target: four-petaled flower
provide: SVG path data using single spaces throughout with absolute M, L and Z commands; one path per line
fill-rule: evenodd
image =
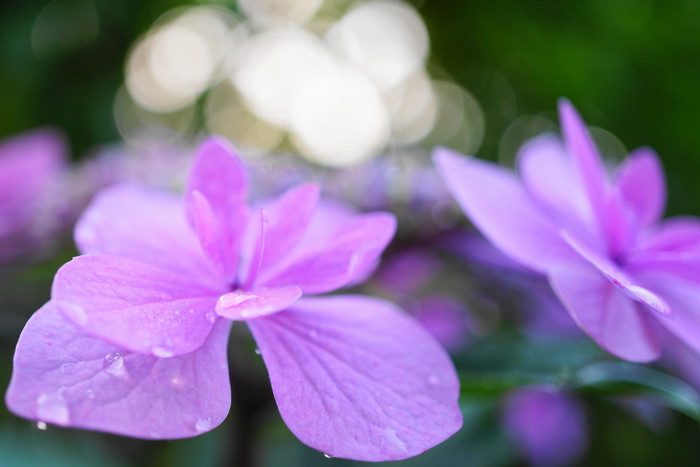
M 562 100 L 559 105 L 564 141 L 548 134 L 537 138 L 522 147 L 518 161 L 519 179 L 508 170 L 474 158 L 461 157 L 442 147 L 436 150 L 435 161 L 453 195 L 472 221 L 501 250 L 520 263 L 547 276 L 554 290 L 581 328 L 609 352 L 628 360 L 644 362 L 656 359 L 660 353 L 660 333 L 667 330 L 700 351 L 700 221 L 693 218 L 677 218 L 660 221 L 665 202 L 665 187 L 661 166 L 654 152 L 646 148 L 637 149 L 614 171 L 606 169 L 580 117 L 568 101 Z
M 115 187 L 100 193 L 76 226 L 76 241 L 82 254 L 57 271 L 50 301 L 28 321 L 17 346 L 12 380 L 6 398 L 9 408 L 18 415 L 45 422 L 152 439 L 189 437 L 211 430 L 224 420 L 231 404 L 226 349 L 231 321 L 246 321 L 265 361 L 280 414 L 293 433 L 305 443 L 329 455 L 371 461 L 399 459 L 413 456 L 445 440 L 462 425 L 457 403 L 459 386 L 452 362 L 436 341 L 400 309 L 382 300 L 361 296 L 303 297 L 337 290 L 368 275 L 395 231 L 395 217 L 386 213 L 357 214 L 338 204 L 320 200 L 316 185 L 303 185 L 287 191 L 280 198 L 252 207 L 246 203 L 247 185 L 244 168 L 224 141 L 212 138 L 202 144 L 190 176 L 184 203 L 176 195 L 130 186 Z

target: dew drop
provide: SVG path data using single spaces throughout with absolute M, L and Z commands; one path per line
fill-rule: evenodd
M 430 375 L 428 379 L 428 383 L 431 385 L 436 385 L 440 383 L 439 379 L 436 375 L 432 374 L 433 375 Z
M 36 424 L 37 429 L 41 430 L 42 431 L 46 431 L 47 429 L 48 428 L 46 423 L 42 421 L 38 421 Z
M 179 375 L 175 375 L 171 380 L 170 379 L 172 386 L 177 387 L 183 387 L 185 386 L 184 381 Z
M 63 314 L 71 320 L 77 324 L 81 326 L 86 325 L 88 321 L 88 314 L 81 306 L 74 303 L 57 301 L 56 305 Z
M 212 311 L 208 311 L 205 315 L 205 319 L 210 322 L 213 323 L 216 321 L 217 315 L 216 313 Z
M 92 389 L 88 389 L 86 392 L 86 397 L 89 399 L 94 399 L 95 395 L 93 390 Z
M 261 350 L 258 348 L 257 347 L 254 351 L 256 355 L 261 355 Z
M 398 436 L 396 430 L 392 429 L 383 430 L 384 439 L 388 442 L 396 447 L 405 453 L 408 452 L 407 446 Z
M 106 354 L 103 361 L 103 370 L 107 373 L 113 376 L 123 376 L 126 374 L 126 370 L 124 366 L 124 360 L 121 354 L 117 352 Z
M 330 454 L 324 453 L 324 457 L 328 459 L 332 459 L 335 457 L 331 455 Z
M 41 394 L 36 401 L 36 415 L 39 419 L 60 425 L 67 425 L 70 421 L 70 416 L 68 407 L 64 398 L 59 394 Z
M 212 426 L 212 422 L 210 418 L 206 417 L 207 418 L 199 419 L 195 424 L 195 429 L 198 433 L 202 433 L 211 430 Z
M 152 352 L 156 357 L 163 358 L 169 358 L 174 356 L 174 352 L 170 349 L 163 347 L 162 347 L 157 346 L 152 348 Z

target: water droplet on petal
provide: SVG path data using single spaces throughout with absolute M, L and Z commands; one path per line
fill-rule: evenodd
M 42 421 L 37 421 L 36 424 L 37 429 L 44 431 L 48 428 L 46 423 Z
M 335 457 L 331 455 L 330 454 L 324 453 L 324 457 L 328 459 L 332 459 Z
M 212 426 L 212 422 L 210 418 L 206 417 L 207 418 L 199 419 L 195 424 L 195 429 L 198 433 L 202 433 L 211 430 Z
M 216 321 L 217 315 L 214 311 L 207 311 L 205 315 L 205 319 L 210 322 L 213 323 Z
M 407 446 L 397 435 L 397 431 L 393 429 L 387 429 L 383 431 L 384 439 L 391 444 L 395 446 L 405 453 L 408 452 Z
M 257 347 L 254 351 L 256 355 L 261 355 L 261 350 L 258 348 Z
M 86 397 L 89 399 L 94 399 L 95 395 L 93 390 L 92 389 L 88 389 L 86 392 Z
M 157 346 L 152 348 L 152 354 L 160 358 L 169 358 L 174 356 L 174 352 L 170 349 L 163 347 L 162 347 Z
M 184 380 L 178 375 L 177 375 L 170 379 L 172 386 L 177 387 L 184 387 L 185 385 Z
M 432 374 L 433 375 L 430 375 L 428 379 L 428 383 L 431 385 L 436 385 L 440 383 L 439 379 L 436 375 Z
M 67 425 L 70 421 L 69 409 L 64 398 L 59 394 L 41 394 L 36 401 L 36 417 L 42 420 L 59 425 Z
M 107 373 L 113 376 L 123 376 L 126 374 L 126 370 L 124 366 L 124 360 L 121 354 L 117 352 L 113 352 L 105 355 L 103 362 L 103 370 Z
M 86 311 L 79 305 L 74 303 L 57 301 L 56 305 L 63 314 L 79 326 L 83 326 L 87 324 L 88 320 L 88 315 Z
M 60 371 L 63 373 L 69 372 L 72 368 L 75 365 L 72 363 L 65 363 L 60 366 Z

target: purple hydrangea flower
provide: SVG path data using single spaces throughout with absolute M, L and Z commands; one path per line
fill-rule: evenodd
M 67 167 L 65 143 L 60 134 L 53 129 L 38 129 L 13 136 L 0 142 L 0 263 L 13 260 L 26 253 L 38 244 L 48 239 L 58 226 L 59 210 L 50 209 L 51 204 L 55 203 L 56 187 Z
M 82 255 L 63 266 L 55 276 L 51 300 L 30 319 L 19 340 L 6 401 L 13 413 L 34 420 L 149 439 L 171 439 L 193 436 L 210 430 L 222 422 L 230 408 L 230 388 L 226 357 L 227 338 L 232 321 L 245 321 L 253 334 L 269 372 L 273 392 L 281 414 L 291 431 L 305 443 L 329 455 L 371 461 L 401 459 L 419 454 L 450 436 L 462 425 L 457 403 L 459 387 L 454 368 L 441 346 L 411 318 L 390 303 L 370 297 L 347 295 L 306 297 L 339 289 L 370 270 L 394 233 L 395 219 L 388 213 L 357 214 L 339 205 L 320 201 L 316 185 L 303 185 L 289 190 L 279 198 L 253 207 L 246 203 L 247 182 L 244 169 L 225 142 L 213 138 L 202 144 L 190 175 L 184 202 L 168 193 L 129 186 L 117 186 L 100 193 L 77 224 L 75 236 Z
M 507 431 L 530 464 L 536 466 L 554 466 L 571 465 L 584 453 L 588 445 L 587 424 L 582 404 L 575 398 L 553 387 L 527 387 L 511 392 L 507 397 L 503 412 L 503 421 Z
M 561 100 L 560 109 L 564 140 L 546 134 L 526 144 L 520 152 L 518 162 L 519 179 L 508 170 L 474 158 L 462 157 L 446 149 L 438 149 L 435 156 L 436 164 L 460 205 L 480 230 L 502 251 L 520 263 L 547 276 L 553 288 L 579 326 L 609 352 L 628 360 L 644 362 L 658 358 L 661 348 L 657 327 L 658 323 L 700 351 L 700 315 L 697 311 L 700 295 L 700 220 L 688 218 L 678 218 L 660 221 L 665 202 L 665 186 L 661 166 L 654 152 L 646 148 L 635 150 L 616 170 L 606 170 L 580 117 L 568 101 Z

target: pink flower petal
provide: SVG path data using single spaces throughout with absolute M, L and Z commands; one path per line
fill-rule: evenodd
M 608 189 L 606 175 L 601 159 L 581 117 L 571 103 L 565 99 L 559 99 L 559 112 L 563 136 L 583 186 L 595 218 L 602 220 Z
M 640 224 L 646 226 L 651 224 L 659 219 L 663 213 L 666 199 L 666 189 L 662 167 L 656 153 L 648 148 L 642 148 L 633 152 L 618 169 L 616 184 L 627 206 L 632 208 Z
M 189 178 L 186 199 L 187 215 L 192 225 L 196 228 L 204 249 L 207 254 L 227 281 L 232 284 L 235 280 L 238 269 L 238 259 L 247 218 L 247 181 L 244 167 L 228 143 L 220 138 L 210 138 L 201 144 Z M 201 197 L 194 193 L 201 193 Z
M 696 351 L 700 353 L 700 313 L 698 313 L 698 304 L 700 304 L 700 283 L 697 278 L 693 280 L 675 271 L 657 268 L 639 274 L 641 280 L 654 286 L 664 297 L 674 310 L 673 316 L 666 318 L 658 318 L 659 323 Z
M 576 170 L 566 151 L 560 139 L 552 135 L 542 135 L 527 142 L 520 151 L 518 158 L 518 170 L 524 185 L 532 196 L 543 206 L 548 209 L 562 221 L 571 222 L 575 220 L 579 226 L 582 220 L 590 225 L 593 220 L 592 215 L 583 186 L 577 175 Z
M 439 344 L 411 318 L 390 303 L 376 299 L 358 296 L 336 296 L 336 297 L 300 300 L 289 310 L 248 323 L 261 351 L 270 375 L 272 387 L 281 415 L 292 432 L 306 444 L 328 455 L 366 461 L 398 460 L 414 456 L 440 443 L 458 430 L 463 422 L 458 406 L 459 384 L 451 361 Z
M 206 288 L 193 282 L 191 278 L 179 275 L 139 262 L 113 257 L 97 255 L 88 255 L 75 258 L 58 271 L 54 280 L 52 298 L 56 307 L 81 328 L 114 344 L 134 352 L 149 353 L 162 357 L 186 354 L 199 348 L 210 333 L 216 319 L 215 310 L 216 300 L 226 290 Z
M 676 259 L 691 258 L 700 258 L 700 220 L 692 217 L 677 217 L 666 220 L 652 229 L 649 229 L 644 237 L 640 239 L 634 250 L 628 257 L 630 261 L 644 260 L 651 257 L 656 258 Z
M 633 211 L 627 204 L 623 198 L 617 187 L 613 187 L 608 193 L 604 208 L 602 221 L 605 238 L 605 243 L 608 257 L 623 257 L 636 242 L 639 234 L 641 233 L 639 221 Z
M 694 286 L 688 284 L 700 284 L 700 221 L 693 218 L 676 218 L 666 221 L 648 235 L 640 244 L 637 250 L 627 257 L 626 270 L 639 280 L 649 284 L 666 297 L 665 289 L 675 290 L 677 282 L 681 289 Z M 685 309 L 687 304 L 679 312 L 688 313 Z M 665 284 L 664 288 L 656 287 Z
M 184 214 L 184 205 L 179 197 L 163 191 L 124 185 L 106 189 L 98 194 L 78 222 L 75 229 L 75 240 L 82 254 L 103 254 L 138 261 L 170 271 L 189 276 L 192 280 L 203 284 L 224 283 L 218 275 L 202 252 L 196 236 L 188 224 Z
M 263 258 L 262 267 L 267 268 L 276 263 L 290 252 L 301 240 L 305 234 L 318 205 L 319 197 L 319 189 L 317 185 L 307 184 L 292 188 L 286 192 L 279 198 L 265 207 L 267 217 L 269 225 L 266 238 L 265 251 Z
M 611 260 L 592 249 L 581 243 L 565 232 L 563 232 L 562 237 L 582 258 L 593 266 L 608 280 L 628 297 L 641 303 L 665 315 L 671 314 L 671 310 L 669 306 L 663 298 L 657 294 L 635 282 L 627 273 L 614 264 Z
M 445 148 L 438 148 L 434 154 L 435 163 L 456 200 L 470 219 L 490 241 L 513 259 L 538 272 L 545 272 L 549 269 L 570 260 L 575 255 L 559 236 L 557 227 L 533 201 L 512 173 L 493 164 L 469 157 L 463 157 Z
M 242 321 L 257 318 L 275 313 L 285 309 L 301 297 L 302 293 L 301 289 L 296 286 L 288 286 L 284 287 L 267 289 L 268 288 L 257 289 L 251 292 L 243 291 L 236 291 L 225 294 L 220 297 L 216 305 L 216 311 L 219 315 L 228 319 Z
M 369 268 L 373 266 L 393 236 L 396 228 L 396 218 L 390 213 L 377 212 L 361 215 L 353 215 L 338 221 L 334 226 L 332 236 L 322 232 L 317 237 L 315 229 L 310 228 L 305 239 L 306 243 L 299 248 L 282 263 L 261 275 L 258 283 L 270 287 L 276 287 L 288 285 L 297 285 L 307 294 L 324 293 L 346 285 L 354 279 L 363 275 Z
M 202 347 L 186 356 L 164 359 L 148 355 L 132 353 L 89 335 L 67 319 L 49 302 L 32 316 L 20 337 L 15 356 L 13 374 L 5 401 L 12 412 L 26 418 L 64 426 L 89 429 L 148 439 L 172 439 L 196 436 L 219 425 L 228 413 L 231 398 L 227 367 L 226 352 L 230 322 L 220 319 Z
M 645 311 L 605 277 L 593 266 L 582 264 L 578 266 L 571 266 L 552 272 L 549 282 L 573 318 L 599 345 L 614 355 L 631 361 L 644 362 L 653 361 L 660 356 L 660 348 L 658 339 Z

